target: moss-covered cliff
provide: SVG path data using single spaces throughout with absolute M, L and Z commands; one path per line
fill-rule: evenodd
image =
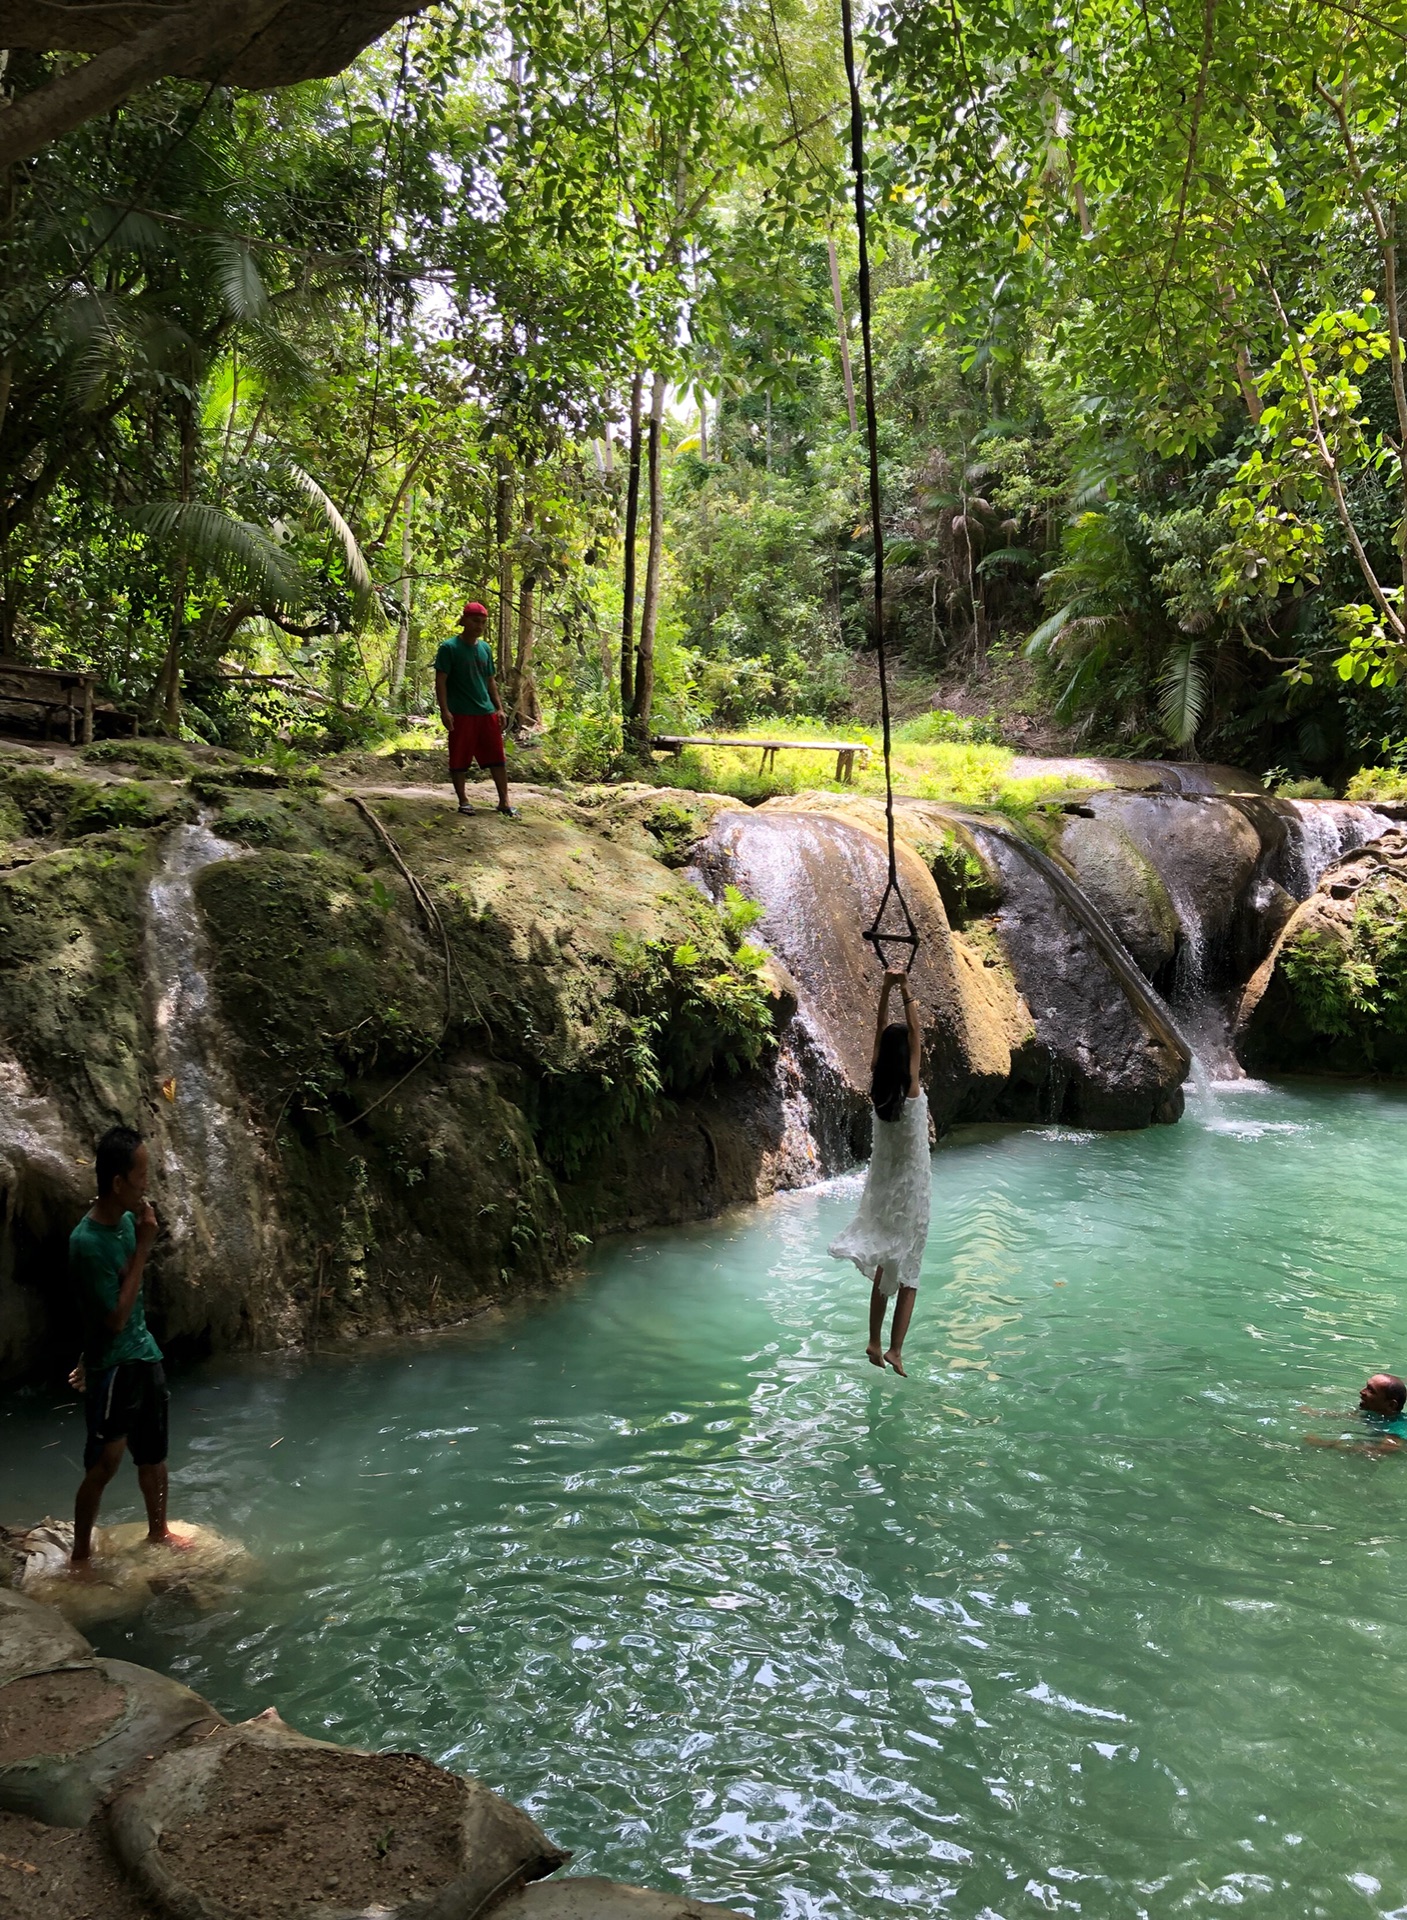
M 670 1191 L 718 1158 L 702 1131 L 680 1161 L 677 1139 L 692 1107 L 741 1077 L 763 1081 L 780 1000 L 736 908 L 714 909 L 670 863 L 708 816 L 694 801 L 536 798 L 518 822 L 456 816 L 436 792 L 347 793 L 231 763 L 190 768 L 190 783 L 130 780 L 0 762 L 0 1051 L 9 1060 L 10 1094 L 0 1085 L 0 1132 L 9 1140 L 0 1311 L 0 1366 L 31 1364 L 40 1327 L 61 1341 L 63 1235 L 84 1200 L 92 1136 L 119 1117 L 137 1123 L 157 1141 L 158 1185 L 179 1217 L 154 1270 L 155 1317 L 168 1338 L 254 1344 L 435 1323 L 561 1271 L 590 1233 L 643 1218 L 676 1218 L 755 1189 L 759 1155 L 726 1168 L 717 1193 Z M 183 937 L 170 853 L 199 811 L 222 842 L 184 848 L 198 910 L 191 949 L 163 955 L 160 942 Z M 170 1028 L 196 1005 L 203 1053 L 223 1052 L 218 1077 Z M 188 1208 L 176 1203 L 196 1156 L 207 1190 Z M 202 976 L 194 1003 L 179 980 L 163 1000 L 162 979 L 173 967 Z M 620 1192 L 620 1165 L 628 1163 L 644 1190 Z M 43 1130 L 59 1145 L 46 1157 L 31 1150 Z M 653 1138 L 676 1148 L 651 1164 Z

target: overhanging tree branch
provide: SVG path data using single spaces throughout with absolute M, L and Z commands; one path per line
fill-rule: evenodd
M 222 6 L 192 5 L 180 9 L 118 46 L 104 52 L 16 99 L 0 117 L 0 168 L 30 158 L 42 148 L 84 122 L 112 109 L 136 90 L 169 73 L 198 63 L 205 78 L 217 78 L 240 51 L 283 7 L 285 0 L 226 0 Z

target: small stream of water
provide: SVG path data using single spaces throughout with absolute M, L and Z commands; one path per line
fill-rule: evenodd
M 1342 1920 L 1407 1912 L 1407 1632 L 1402 1603 L 1407 1457 L 1374 1460 L 1305 1447 L 1303 1403 L 1345 1409 L 1369 1369 L 1406 1366 L 1407 1098 L 1382 1091 L 1245 1084 L 1172 1126 L 1124 1136 L 991 1128 L 961 1132 L 934 1157 L 934 1223 L 904 1383 L 863 1362 L 863 1287 L 822 1252 L 856 1197 L 853 1177 L 709 1225 L 611 1246 L 577 1287 L 452 1338 L 320 1356 L 206 1364 L 175 1382 L 174 1510 L 243 1537 L 264 1562 L 259 1582 L 205 1618 L 156 1617 L 103 1636 L 103 1649 L 173 1670 L 234 1715 L 275 1704 L 298 1727 L 374 1746 L 411 1746 L 476 1773 L 527 1805 L 587 1872 L 680 1887 L 772 1920 L 940 1914 L 994 1920 L 1061 1912 L 1106 1920 L 1221 1913 Z M 0 1519 L 68 1509 L 81 1441 L 78 1412 L 38 1392 L 0 1400 Z M 135 1515 L 135 1478 L 124 1468 L 107 1517 Z

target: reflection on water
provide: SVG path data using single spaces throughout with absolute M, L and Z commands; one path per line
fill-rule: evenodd
M 1345 1408 L 1368 1370 L 1407 1366 L 1402 1270 L 1407 1102 L 1378 1092 L 1248 1087 L 1170 1127 L 1125 1137 L 969 1129 L 934 1158 L 934 1229 L 903 1382 L 864 1364 L 864 1284 L 822 1252 L 855 1197 L 849 1180 L 698 1229 L 615 1246 L 575 1291 L 461 1338 L 348 1357 L 205 1367 L 177 1383 L 176 1510 L 242 1536 L 264 1557 L 263 1581 L 222 1614 L 149 1621 L 104 1647 L 169 1668 L 236 1714 L 275 1704 L 298 1726 L 373 1745 L 412 1746 L 476 1772 L 530 1807 L 585 1871 L 681 1887 L 774 1920 L 942 1913 L 978 1920 L 1058 1912 L 1091 1916 L 1388 1914 L 1407 1904 L 1404 1630 L 1398 1563 L 1407 1508 L 1407 1465 L 1303 1448 L 1304 1404 Z M 42 1396 L 0 1404 L 0 1519 L 68 1503 L 78 1419 Z

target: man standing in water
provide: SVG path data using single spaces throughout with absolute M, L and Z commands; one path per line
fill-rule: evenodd
M 473 813 L 466 794 L 466 777 L 473 762 L 489 772 L 498 792 L 498 814 L 510 819 L 518 817 L 510 804 L 506 774 L 501 705 L 495 679 L 493 655 L 483 638 L 488 620 L 487 608 L 475 600 L 463 608 L 459 633 L 439 646 L 435 662 L 436 696 L 448 737 L 450 775 L 462 815 Z
M 84 1456 L 85 1475 L 76 1497 L 72 1571 L 83 1576 L 91 1570 L 92 1535 L 103 1493 L 130 1447 L 147 1513 L 149 1545 L 185 1546 L 167 1526 L 168 1394 L 160 1350 L 145 1323 L 143 1271 L 158 1229 L 155 1213 L 147 1197 L 148 1159 L 146 1146 L 134 1130 L 116 1125 L 102 1137 L 96 1152 L 97 1200 L 70 1237 L 70 1274 L 85 1329 L 82 1363 L 71 1378 L 84 1391 L 87 1438 Z

